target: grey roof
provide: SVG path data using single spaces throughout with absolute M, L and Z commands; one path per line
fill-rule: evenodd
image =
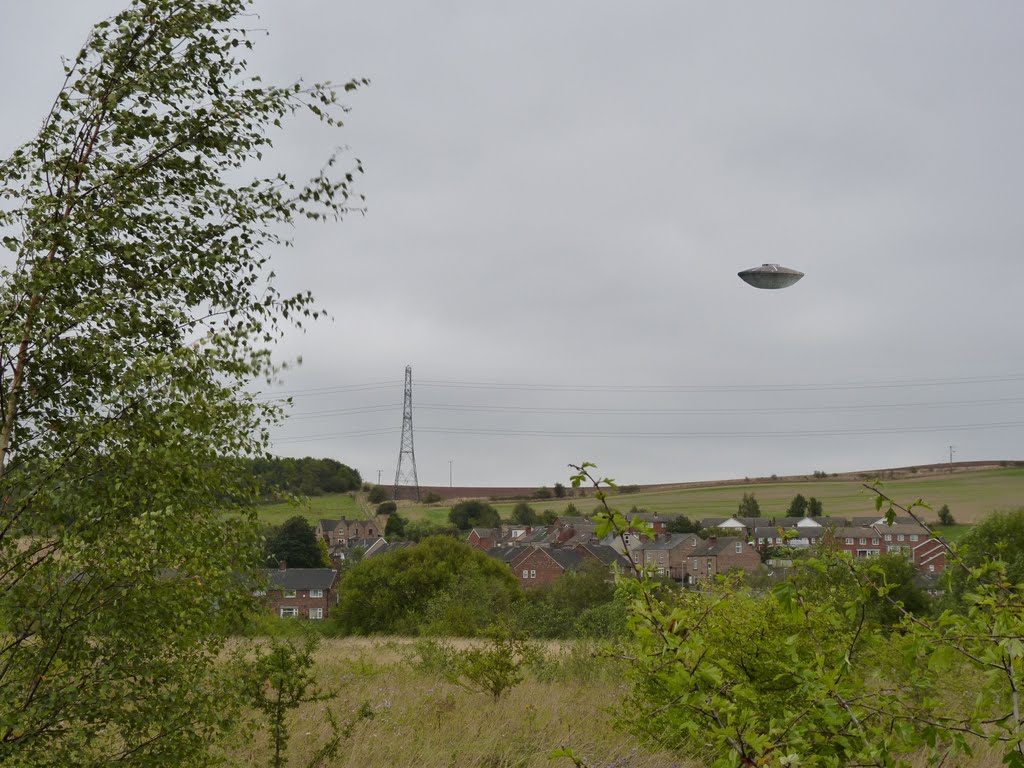
M 414 542 L 408 541 L 398 541 L 386 544 L 373 554 L 377 555 L 414 546 Z
M 869 538 L 879 538 L 879 532 L 872 528 L 864 526 L 841 526 L 834 529 L 834 535 L 838 537 Z
M 599 560 L 607 565 L 614 563 L 625 564 L 629 562 L 610 546 L 599 544 L 588 544 L 582 546 Z
M 708 540 L 704 548 L 699 547 L 695 553 L 698 556 L 717 556 L 728 549 L 732 550 L 737 542 L 745 543 L 745 539 L 740 537 L 720 537 L 714 541 Z
M 645 551 L 670 551 L 682 545 L 692 538 L 698 538 L 697 545 L 699 548 L 701 541 L 694 533 L 682 534 L 675 533 L 666 536 L 653 541 L 644 543 L 642 549 Z
M 487 551 L 488 555 L 500 561 L 509 563 L 517 556 L 523 553 L 526 548 L 516 547 L 496 547 Z
M 545 550 L 554 560 L 566 570 L 570 570 L 579 567 L 583 560 L 583 556 L 571 549 L 559 549 L 558 548 Z
M 339 521 L 335 519 L 320 519 L 318 522 L 321 530 L 326 531 L 333 531 Z
M 335 570 L 327 568 L 295 568 L 281 569 L 265 569 L 269 588 L 305 590 L 312 589 L 328 589 L 332 587 L 337 575 Z

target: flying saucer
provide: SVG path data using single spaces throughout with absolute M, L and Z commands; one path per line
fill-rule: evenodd
M 805 273 L 775 264 L 765 264 L 761 266 L 739 272 L 738 276 L 751 286 L 761 289 L 779 289 L 791 286 L 803 277 Z

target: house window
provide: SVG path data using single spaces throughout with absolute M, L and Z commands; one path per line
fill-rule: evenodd
M 929 572 L 935 573 L 935 566 L 933 565 L 929 565 Z
M 535 579 L 536 577 L 536 570 L 532 569 L 530 571 L 530 577 L 531 579 Z
M 740 542 L 736 542 L 735 545 L 735 552 L 738 554 L 742 553 L 742 543 Z
M 845 540 L 845 544 L 848 545 L 853 545 L 854 541 L 852 537 L 847 537 Z
M 309 608 L 309 619 L 319 620 L 323 618 L 323 610 L 322 606 L 317 608 Z
M 309 598 L 323 598 L 323 589 L 311 589 L 309 592 Z
M 904 541 L 905 537 L 904 534 L 898 534 L 897 539 L 897 540 L 901 542 Z
M 878 538 L 872 538 L 872 545 L 876 546 L 880 543 Z
M 862 546 L 867 544 L 867 539 L 863 537 L 859 539 L 860 546 L 861 544 Z
M 298 617 L 298 607 L 282 607 L 280 610 L 280 618 L 294 618 Z
M 892 541 L 892 535 L 890 534 L 886 534 L 884 535 L 884 539 L 887 543 L 888 542 Z
M 919 538 L 917 534 L 911 534 L 910 537 L 910 542 L 914 542 L 918 541 L 918 537 Z
M 527 569 L 523 569 L 522 574 L 522 578 L 525 579 L 529 578 L 529 570 Z
M 296 589 L 283 589 L 283 597 L 287 599 L 296 597 Z
M 262 597 L 266 596 L 266 591 L 264 590 L 255 590 L 251 593 L 253 597 Z

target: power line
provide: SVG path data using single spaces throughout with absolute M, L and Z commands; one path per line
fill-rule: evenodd
M 526 383 L 510 384 L 491 382 L 471 382 L 424 380 L 418 381 L 419 386 L 482 389 L 583 392 L 627 392 L 650 393 L 673 392 L 769 392 L 874 389 L 997 383 L 1024 381 L 1024 374 L 986 376 L 939 379 L 917 379 L 870 381 L 849 383 L 811 384 L 696 385 L 591 385 Z
M 814 437 L 860 435 L 901 434 L 1013 428 L 1024 427 L 1023 421 L 912 427 L 878 427 L 813 430 L 764 431 L 708 432 L 654 432 L 516 430 L 472 428 L 443 428 L 419 427 L 419 433 L 495 436 L 614 438 L 728 439 L 738 438 L 795 437 Z M 397 433 L 398 429 L 380 429 L 313 435 L 283 437 L 272 441 L 276 443 L 310 441 Z
M 417 380 L 419 387 L 524 391 L 635 393 L 710 392 L 795 392 L 929 387 L 1020 382 L 1024 380 L 1024 373 L 948 378 L 896 379 L 852 382 L 767 384 L 679 384 L 639 385 L 491 382 L 448 380 Z M 272 399 L 298 395 L 318 396 L 338 393 L 402 387 L 402 381 L 389 381 L 331 385 L 313 388 L 261 392 L 256 395 L 261 399 Z
M 936 408 L 959 406 L 995 405 L 1024 402 L 1024 397 L 991 399 L 940 401 L 921 403 L 899 403 L 844 405 L 770 407 L 752 408 L 619 408 L 597 407 L 562 407 L 442 404 L 430 403 L 416 405 L 418 410 L 454 411 L 473 412 L 557 414 L 574 415 L 675 415 L 736 414 L 749 415 L 783 413 L 809 413 L 854 412 L 899 409 Z M 297 420 L 327 416 L 396 411 L 395 403 L 374 405 L 289 414 L 289 420 Z

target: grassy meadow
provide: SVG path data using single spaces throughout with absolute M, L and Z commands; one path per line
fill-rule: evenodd
M 378 766 L 428 768 L 570 768 L 568 759 L 551 760 L 548 756 L 557 747 L 568 746 L 595 768 L 701 768 L 704 762 L 649 748 L 612 726 L 613 714 L 628 687 L 620 667 L 606 659 L 595 659 L 592 647 L 547 645 L 552 664 L 531 671 L 524 682 L 496 701 L 486 694 L 467 691 L 414 664 L 415 644 L 411 640 L 375 638 L 326 639 L 318 651 L 319 678 L 325 690 L 338 691 L 335 700 L 303 705 L 288 716 L 292 733 L 288 766 L 306 766 L 330 734 L 326 708 L 344 725 L 365 701 L 374 709 L 375 717 L 359 722 L 336 756 L 318 764 L 326 768 L 370 768 Z M 232 765 L 255 768 L 267 765 L 269 744 L 265 731 L 253 735 L 247 734 L 228 746 Z M 959 768 L 996 768 L 1001 762 L 986 746 L 980 745 L 973 758 L 958 758 Z M 927 764 L 922 755 L 912 766 L 922 768 Z
M 297 514 L 303 516 L 314 525 L 318 519 L 338 519 L 343 516 L 352 519 L 367 517 L 370 506 L 365 501 L 365 494 L 361 500 L 351 494 L 326 494 L 321 496 L 305 497 L 297 503 L 282 502 L 262 505 L 258 510 L 259 519 L 267 524 L 278 525 Z
M 753 493 L 758 499 L 763 517 L 784 516 L 791 499 L 798 493 L 822 500 L 825 515 L 844 517 L 874 514 L 873 497 L 863 486 L 865 479 L 836 478 L 741 482 L 623 494 L 612 497 L 612 504 L 625 511 L 634 505 L 661 514 L 684 514 L 693 519 L 734 514 L 744 493 Z M 912 474 L 885 482 L 884 490 L 900 503 L 909 503 L 921 497 L 936 510 L 946 503 L 960 526 L 943 530 L 953 539 L 971 525 L 994 511 L 1024 507 L 1024 468 L 969 470 L 916 476 Z M 259 512 L 262 519 L 276 524 L 295 514 L 303 514 L 313 522 L 319 518 L 353 517 L 366 514 L 370 509 L 364 495 L 332 494 L 309 499 L 298 507 L 281 504 L 263 506 Z M 399 511 L 410 519 L 445 524 L 451 502 L 429 505 L 400 501 Z M 592 512 L 598 505 L 591 495 L 560 499 L 534 499 L 529 502 L 536 511 L 548 509 L 561 513 L 571 501 L 583 515 Z M 509 517 L 516 502 L 494 503 L 504 517 Z M 926 512 L 926 516 L 934 521 L 935 514 Z

